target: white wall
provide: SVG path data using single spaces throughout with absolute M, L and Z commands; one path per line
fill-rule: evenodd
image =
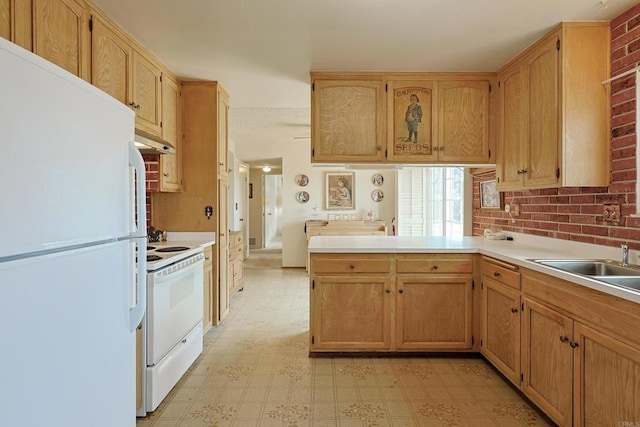
M 235 157 L 241 161 L 258 158 L 282 158 L 283 196 L 281 221 L 282 225 L 282 267 L 304 267 L 306 259 L 306 238 L 304 232 L 304 221 L 312 219 L 313 206 L 317 204 L 319 219 L 327 219 L 327 214 L 362 214 L 366 219 L 366 212 L 372 208 L 376 213 L 376 219 L 384 220 L 391 234 L 391 220 L 395 216 L 396 196 L 395 192 L 396 182 L 396 172 L 392 169 L 355 170 L 355 210 L 347 211 L 328 211 L 323 209 L 323 197 L 325 172 L 346 171 L 345 167 L 312 166 L 310 159 L 310 142 L 293 141 L 270 147 L 256 143 L 251 153 L 236 152 Z M 370 195 L 375 188 L 384 191 L 384 200 L 377 203 L 372 200 Z M 371 182 L 371 176 L 379 172 L 384 178 L 384 184 L 380 187 L 375 187 Z M 298 191 L 307 191 L 310 196 L 309 202 L 302 204 L 297 202 L 296 195 Z M 309 177 L 309 184 L 304 187 L 296 185 L 296 176 L 303 173 Z M 254 183 L 254 199 L 257 191 L 262 191 L 256 185 L 252 170 L 250 181 Z M 251 221 L 253 225 L 255 210 L 254 205 L 250 200 Z

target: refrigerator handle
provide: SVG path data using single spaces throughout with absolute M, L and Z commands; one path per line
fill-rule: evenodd
M 138 229 L 136 233 L 131 236 L 140 241 L 139 248 L 139 253 L 142 255 L 146 254 L 146 197 L 145 168 L 144 161 L 139 151 L 135 146 L 133 142 L 129 142 L 129 164 L 133 167 L 136 172 L 136 209 Z M 142 321 L 146 308 L 146 257 L 140 255 L 137 263 L 136 286 L 136 292 L 137 298 L 136 305 L 130 308 L 130 329 L 132 333 Z

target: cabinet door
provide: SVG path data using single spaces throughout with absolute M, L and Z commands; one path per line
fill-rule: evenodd
M 524 185 L 529 188 L 555 185 L 559 182 L 556 172 L 558 167 L 559 151 L 559 124 L 560 116 L 559 93 L 559 53 L 556 46 L 557 38 L 551 37 L 531 51 L 525 58 L 525 74 L 527 92 L 524 97 L 526 104 L 526 116 L 528 125 L 526 135 L 526 160 L 524 176 Z
M 229 101 L 227 96 L 222 90 L 218 89 L 217 128 L 217 146 L 218 168 L 218 176 L 228 176 L 228 119 Z
M 311 351 L 325 350 L 334 351 L 363 350 L 390 350 L 390 345 L 392 282 L 386 275 L 352 276 L 344 275 L 334 276 L 314 276 L 312 283 L 311 332 L 312 338 Z
M 438 83 L 438 97 L 439 101 L 438 118 L 438 161 L 453 162 L 489 162 L 489 81 L 447 81 Z
M 178 82 L 166 74 L 163 74 L 162 83 L 162 139 L 168 142 L 176 148 L 176 155 L 160 155 L 160 191 L 180 191 L 181 187 L 181 139 L 178 134 L 180 115 L 180 105 L 179 86 Z
M 133 100 L 136 113 L 136 128 L 156 136 L 161 137 L 161 131 L 160 127 L 161 117 L 161 70 L 153 63 L 138 52 L 134 50 L 133 57 Z
M 522 368 L 523 376 L 522 389 L 532 400 L 558 424 L 564 426 L 571 426 L 572 420 L 572 397 L 573 383 L 572 379 L 573 353 L 570 342 L 573 337 L 573 321 L 569 318 L 526 298 L 524 302 L 522 347 L 523 355 Z
M 436 83 L 432 81 L 389 81 L 387 93 L 387 122 L 388 160 L 396 162 L 425 162 L 434 161 L 438 158 L 433 150 L 433 145 L 436 140 L 434 115 L 435 89 Z
M 33 36 L 34 44 L 33 49 L 34 53 L 65 69 L 75 75 L 90 82 L 90 41 L 88 21 L 88 12 L 84 5 L 73 0 L 33 0 Z
M 312 162 L 380 162 L 384 160 L 385 138 L 385 94 L 383 81 L 331 80 L 315 80 L 313 84 L 312 97 Z
M 498 147 L 496 171 L 497 179 L 497 189 L 506 190 L 522 188 L 523 184 L 523 176 L 522 169 L 524 169 L 523 150 L 525 122 L 523 100 L 523 86 L 521 64 L 517 62 L 498 75 Z
M 520 293 L 504 286 L 489 278 L 483 276 L 481 327 L 481 353 L 510 380 L 519 387 L 520 384 Z
M 228 314 L 229 308 L 230 293 L 229 258 L 229 234 L 227 213 L 228 197 L 228 181 L 225 179 L 218 179 L 218 204 L 217 208 L 218 226 L 216 236 L 217 240 L 216 245 L 218 248 L 218 284 L 219 320 L 221 320 Z
M 30 51 L 32 50 L 32 4 L 31 0 L 0 0 L 0 37 L 7 39 Z
M 396 294 L 396 333 L 398 349 L 453 350 L 472 349 L 472 277 L 437 276 L 432 274 L 410 277 L 398 276 Z
M 633 425 L 640 421 L 640 349 L 626 344 L 583 325 L 575 321 L 574 334 L 574 420 L 574 426 L 605 426 L 629 425 Z
M 93 19 L 91 60 L 92 72 L 92 84 L 115 98 L 122 103 L 128 105 L 131 101 L 131 80 L 130 82 L 133 49 L 123 36 L 105 24 L 99 17 L 94 15 Z
M 203 276 L 203 334 L 207 332 L 214 324 L 213 317 L 214 312 L 213 307 L 214 298 L 213 300 L 213 267 L 211 264 L 204 267 Z

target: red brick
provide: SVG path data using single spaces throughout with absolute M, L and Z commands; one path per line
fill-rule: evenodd
M 574 205 L 566 204 L 567 205 L 562 205 L 558 206 L 558 213 L 579 213 L 582 206 L 578 205 Z
M 611 125 L 613 128 L 617 128 L 625 125 L 634 124 L 635 122 L 635 111 L 631 111 L 626 113 L 617 115 L 611 119 Z
M 547 189 L 540 189 L 539 192 L 540 195 L 557 195 L 558 193 L 558 188 L 549 188 Z
M 602 205 L 596 204 L 592 205 L 581 205 L 580 208 L 580 213 L 585 214 L 598 215 L 602 215 L 603 213 L 603 209 Z
M 633 89 L 629 89 L 618 92 L 612 92 L 611 105 L 616 105 L 635 99 L 635 89 L 631 88 Z
M 522 225 L 524 227 L 533 229 L 538 228 L 539 228 L 539 222 L 535 221 L 524 221 Z
M 626 22 L 620 21 L 620 24 L 616 25 L 615 27 L 611 26 L 611 40 L 613 41 L 623 35 L 627 32 L 626 27 Z
M 563 232 L 572 233 L 580 233 L 581 231 L 581 227 L 580 225 L 570 224 L 559 224 L 558 230 Z
M 616 40 L 611 42 L 611 49 L 617 49 L 626 46 L 627 53 L 632 53 L 638 49 L 637 44 L 639 38 L 640 40 L 640 27 L 637 27 L 630 29 L 624 34 L 616 38 Z M 614 61 L 613 57 L 611 61 Z
M 558 189 L 558 194 L 576 194 L 580 193 L 580 187 L 562 187 Z
M 626 46 L 624 45 L 619 46 L 621 47 L 613 47 L 612 45 L 611 59 L 612 61 L 617 60 L 618 60 L 626 55 Z
M 578 235 L 572 235 L 571 238 L 572 241 L 575 241 L 587 243 L 594 243 L 594 238 L 590 236 Z
M 557 223 L 565 222 L 569 222 L 569 215 L 560 215 L 554 214 L 556 215 L 550 215 L 550 220 Z
M 640 14 L 640 5 L 635 5 L 611 20 L 610 25 L 611 28 L 615 28 L 623 24 L 626 29 L 627 26 L 627 21 L 633 19 L 636 15 Z
M 545 196 L 539 196 L 537 197 L 533 197 L 531 198 L 529 203 L 534 204 L 545 204 L 549 202 L 549 197 Z
M 635 113 L 635 102 L 633 101 L 627 101 L 612 107 L 612 115 L 613 117 L 618 116 L 622 114 L 630 112 Z
M 546 230 L 552 230 L 557 231 L 558 229 L 559 224 L 551 222 L 541 222 L 540 224 L 540 228 Z
M 549 203 L 560 204 L 565 204 L 569 203 L 569 196 L 556 196 L 554 197 L 549 197 Z
M 629 19 L 628 18 L 627 27 L 627 32 L 628 32 L 640 26 L 640 16 L 637 15 L 633 17 Z
M 611 154 L 611 159 L 614 160 L 626 158 L 635 158 L 635 147 L 624 147 L 626 148 L 616 149 L 612 149 Z
M 578 224 L 595 224 L 595 217 L 592 215 L 571 215 L 570 220 L 571 223 Z
M 612 227 L 609 232 L 610 237 L 621 239 L 634 241 L 639 242 L 640 240 L 640 229 L 621 228 Z
M 610 188 L 610 192 L 613 194 L 624 193 L 628 193 L 635 192 L 635 182 L 616 182 L 611 184 Z
M 565 233 L 553 232 L 555 233 L 550 233 L 550 237 L 556 238 L 557 239 L 568 240 L 570 239 L 570 235 L 566 233 Z
M 619 60 L 613 61 L 611 65 L 612 73 L 616 74 L 620 71 L 625 67 L 629 66 L 634 67 L 640 60 L 640 51 L 636 51 L 629 54 Z
M 570 197 L 570 203 L 573 204 L 591 204 L 595 203 L 595 196 L 593 195 L 576 195 Z
M 608 227 L 588 226 L 582 226 L 582 233 L 587 235 L 598 236 L 607 236 L 609 235 L 608 231 Z
M 539 212 L 547 212 L 556 213 L 557 211 L 557 206 L 555 205 L 540 205 L 539 208 Z
M 548 214 L 532 214 L 531 217 L 532 220 L 537 221 L 549 221 L 550 219 L 550 215 Z M 541 227 L 541 224 L 540 225 Z
M 635 133 L 635 124 L 628 124 L 626 125 L 620 126 L 616 128 L 612 128 L 611 135 L 612 138 L 617 138 L 617 137 L 629 135 Z
M 625 181 L 631 181 L 636 179 L 636 171 L 634 170 L 626 170 L 622 171 L 612 171 L 611 176 L 611 178 L 612 182 Z

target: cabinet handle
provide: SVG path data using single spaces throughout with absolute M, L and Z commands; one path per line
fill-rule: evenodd
M 519 175 L 521 175 L 523 173 L 522 170 L 518 170 L 517 173 Z
M 436 147 L 433 147 L 433 151 L 439 151 L 439 147 L 438 146 L 434 146 Z
M 439 269 L 438 268 L 438 265 L 434 265 L 433 268 L 435 270 Z
M 560 336 L 560 341 L 564 343 L 570 342 L 569 341 L 568 337 L 564 336 Z
M 386 289 L 385 291 L 388 295 L 391 291 L 390 289 Z
M 400 289 L 398 292 L 401 294 L 404 292 L 403 289 Z
M 516 308 L 511 308 L 511 312 L 514 313 L 518 313 L 518 309 Z
M 573 348 L 576 348 L 580 345 L 576 342 L 570 342 L 570 346 Z
M 348 267 L 351 269 L 355 269 L 355 265 L 352 264 Z
M 500 275 L 500 273 L 498 272 L 494 272 L 493 275 L 495 277 L 499 277 Z
M 211 258 L 206 256 L 205 255 L 205 260 L 209 260 Z
M 445 151 L 445 147 L 443 146 L 441 146 L 440 149 L 440 151 Z
M 168 174 L 170 173 L 167 172 L 163 173 L 164 178 L 165 177 L 168 177 L 170 175 Z

